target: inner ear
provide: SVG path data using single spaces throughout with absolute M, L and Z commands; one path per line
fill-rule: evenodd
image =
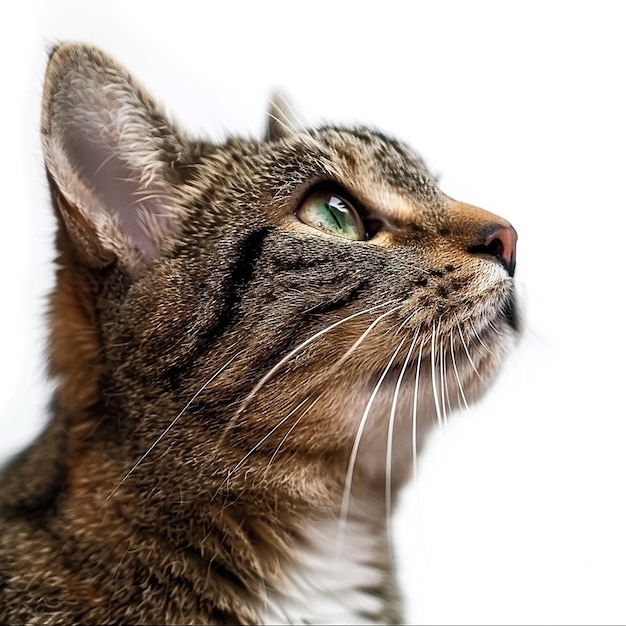
M 182 161 L 187 150 L 185 140 L 126 71 L 99 50 L 81 44 L 66 44 L 55 50 L 51 56 L 45 81 L 42 117 L 42 135 L 45 159 L 52 183 L 62 200 L 57 205 L 75 244 L 90 263 L 102 264 L 103 258 L 92 258 L 95 251 L 101 251 L 106 258 L 116 258 L 130 265 L 148 262 L 158 257 L 168 239 L 177 229 L 182 213 L 173 190 L 178 181 L 176 165 Z
M 88 181 L 94 196 L 91 206 L 92 212 L 99 200 L 103 204 L 96 209 L 108 213 L 119 227 L 122 235 L 128 239 L 146 260 L 151 260 L 158 255 L 158 238 L 155 231 L 155 225 L 160 231 L 169 232 L 172 228 L 172 215 L 162 207 L 163 198 L 154 195 L 157 190 L 149 185 L 142 186 L 140 182 L 140 172 L 133 168 L 112 149 L 93 143 L 78 134 L 68 137 L 66 149 L 73 159 L 79 178 Z

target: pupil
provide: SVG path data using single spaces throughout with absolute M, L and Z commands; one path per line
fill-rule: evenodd
M 333 204 L 327 202 L 326 206 L 328 211 L 329 211 L 330 215 L 334 221 L 336 228 L 341 231 L 342 229 L 342 225 L 338 217 L 337 211 L 337 207 L 333 206 Z

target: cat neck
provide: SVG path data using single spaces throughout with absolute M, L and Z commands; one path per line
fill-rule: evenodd
M 399 623 L 399 602 L 394 590 L 386 509 L 379 485 L 357 483 L 344 517 L 339 503 L 342 488 L 334 492 L 334 505 L 295 500 L 292 494 L 276 492 L 251 500 L 231 492 L 227 500 L 196 497 L 160 497 L 155 483 L 145 482 L 152 473 L 139 471 L 114 489 L 123 466 L 112 466 L 117 455 L 94 447 L 84 451 L 64 476 L 53 476 L 47 493 L 25 493 L 11 507 L 21 509 L 33 501 L 37 508 L 20 525 L 36 524 L 40 530 L 21 550 L 39 571 L 56 571 L 59 575 L 36 581 L 41 592 L 85 599 L 73 614 L 68 608 L 67 621 L 124 621 L 128 605 L 142 605 L 135 618 L 145 622 L 174 622 L 181 619 L 203 623 Z M 28 484 L 29 462 L 39 459 L 36 446 L 27 458 L 21 459 L 23 484 Z M 56 550 L 63 550 L 67 561 L 63 566 L 51 559 Z M 54 502 L 56 515 L 48 516 L 49 502 Z M 69 575 L 82 564 L 81 578 Z M 50 454 L 50 444 L 41 450 Z
M 369 502 L 355 502 L 353 512 L 343 521 L 340 510 L 335 514 L 311 520 L 298 540 L 293 561 L 285 566 L 281 582 L 267 591 L 262 618 L 263 623 L 284 623 L 373 624 L 401 622 L 401 603 L 394 586 L 391 548 L 385 515 Z

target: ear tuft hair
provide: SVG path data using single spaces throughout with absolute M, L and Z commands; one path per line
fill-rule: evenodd
M 297 132 L 299 127 L 292 106 L 282 92 L 276 91 L 271 95 L 267 116 L 266 141 L 276 141 L 290 136 Z

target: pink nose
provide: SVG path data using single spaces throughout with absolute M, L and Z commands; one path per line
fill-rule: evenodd
M 470 247 L 469 251 L 473 253 L 491 255 L 501 262 L 511 277 L 514 275 L 517 234 L 514 228 L 507 226 L 498 226 L 495 230 L 491 229 L 489 233 L 485 236 L 482 244 Z

